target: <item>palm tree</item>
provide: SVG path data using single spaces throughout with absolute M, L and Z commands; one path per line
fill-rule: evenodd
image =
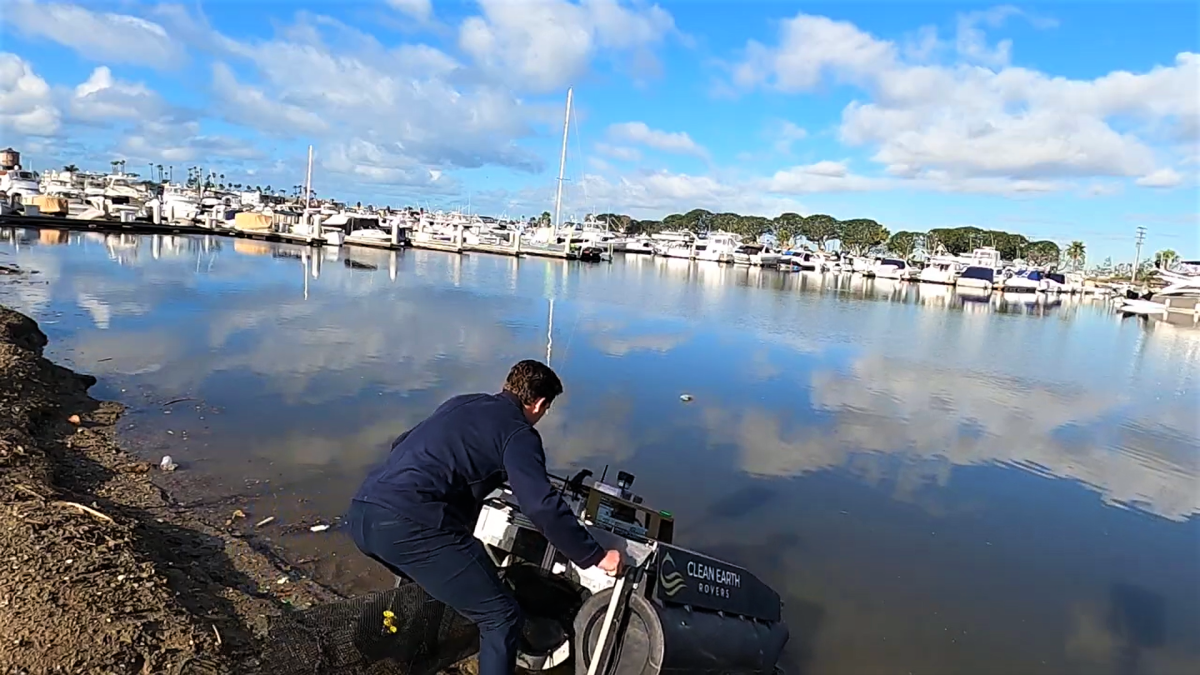
M 1066 249 L 1065 254 L 1066 258 L 1071 262 L 1073 268 L 1077 270 L 1084 266 L 1086 259 L 1086 251 L 1085 244 L 1081 241 L 1072 241 Z
M 1155 267 L 1162 269 L 1169 268 L 1172 263 L 1178 259 L 1178 255 L 1173 249 L 1164 249 L 1156 253 L 1154 260 Z
M 79 169 L 76 165 L 72 164 L 64 165 L 63 172 L 74 173 L 79 171 Z

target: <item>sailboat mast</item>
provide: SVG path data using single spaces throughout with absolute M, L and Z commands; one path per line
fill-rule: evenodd
M 547 336 L 546 349 L 546 365 L 551 365 L 552 345 L 553 324 L 554 312 L 554 298 L 549 298 L 549 312 Z
M 308 151 L 308 159 L 305 186 L 305 207 L 307 210 L 310 206 L 311 198 L 312 165 L 313 161 L 313 146 L 309 144 Z
M 567 94 L 566 111 L 564 121 L 563 139 L 561 152 L 560 165 L 555 203 L 555 208 L 553 225 L 555 238 L 557 237 L 560 215 L 562 193 L 565 170 L 565 164 L 567 149 L 569 126 L 573 89 L 569 88 Z

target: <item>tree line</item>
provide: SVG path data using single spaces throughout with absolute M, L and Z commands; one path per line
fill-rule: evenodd
M 638 220 L 626 215 L 609 213 L 597 215 L 597 219 L 628 236 L 647 235 L 669 230 L 701 233 L 720 230 L 736 233 L 754 241 L 769 233 L 783 246 L 792 246 L 801 238 L 823 251 L 833 241 L 839 242 L 840 249 L 852 255 L 863 255 L 870 252 L 889 253 L 908 260 L 919 252 L 929 255 L 941 254 L 960 255 L 984 246 L 995 247 L 1006 260 L 1023 259 L 1035 265 L 1062 264 L 1065 254 L 1055 242 L 1047 240 L 1030 240 L 1023 235 L 974 227 L 936 228 L 925 232 L 901 231 L 893 233 L 875 220 L 863 218 L 841 220 L 825 214 L 802 216 L 795 213 L 784 213 L 774 218 L 726 213 L 715 213 L 702 209 L 694 209 L 686 213 L 669 215 L 661 220 Z M 1068 249 L 1081 266 L 1085 255 L 1083 242 L 1074 242 Z

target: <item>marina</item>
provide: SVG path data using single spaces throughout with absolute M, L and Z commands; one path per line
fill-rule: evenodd
M 1150 672 L 1189 673 L 1200 663 L 1196 500 L 1200 339 L 1193 326 L 1121 316 L 1122 299 L 1090 293 L 989 291 L 844 271 L 836 274 L 626 254 L 605 263 L 428 250 L 296 245 L 213 234 L 113 232 L 2 227 L 0 261 L 29 274 L 0 277 L 0 302 L 36 317 L 50 338 L 49 356 L 99 379 L 94 394 L 129 406 L 119 437 L 132 451 L 155 464 L 168 453 L 180 467 L 160 480 L 195 512 L 223 520 L 235 509 L 276 520 L 262 528 L 303 574 L 352 594 L 385 587 L 389 581 L 358 555 L 338 524 L 354 486 L 392 439 L 450 394 L 493 390 L 511 361 L 541 357 L 562 374 L 567 392 L 540 426 L 553 471 L 621 466 L 637 474 L 639 492 L 677 518 L 676 542 L 746 568 L 781 593 L 791 636 L 783 663 L 788 672 L 842 674 L 873 672 L 1043 674 L 1119 672 L 1132 649 Z
M 158 182 L 139 180 L 116 160 L 112 174 L 51 170 L 39 175 L 22 169 L 20 152 L 10 148 L 0 151 L 0 225 L 105 232 L 213 235 L 326 247 L 361 247 L 388 250 L 411 248 L 444 252 L 605 262 L 641 254 L 699 265 L 727 265 L 931 285 L 953 286 L 963 296 L 1032 294 L 1041 296 L 1086 295 L 1106 297 L 1126 315 L 1200 327 L 1200 307 L 1195 279 L 1200 278 L 1200 261 L 1168 260 L 1174 268 L 1145 268 L 1141 285 L 1136 284 L 1136 272 L 1127 280 L 1102 279 L 1064 268 L 1070 261 L 1054 242 L 1021 242 L 1009 260 L 994 246 L 984 245 L 952 254 L 939 238 L 962 233 L 933 230 L 925 234 L 899 233 L 886 241 L 886 229 L 869 245 L 856 244 L 847 232 L 836 236 L 837 229 L 868 221 L 852 220 L 842 224 L 827 215 L 811 216 L 833 227 L 828 233 L 845 240 L 837 250 L 825 250 L 823 239 L 813 246 L 787 217 L 807 220 L 792 213 L 779 216 L 755 238 L 719 228 L 742 217 L 731 214 L 714 214 L 701 210 L 666 217 L 656 232 L 628 235 L 611 227 L 612 214 L 588 215 L 579 222 L 563 222 L 561 210 L 572 108 L 572 91 L 568 89 L 554 211 L 525 222 L 455 211 L 349 205 L 313 197 L 313 149 L 310 145 L 304 184 L 290 198 L 211 182 L 216 175 L 196 169 L 183 186 L 163 179 L 161 166 Z M 965 228 L 971 240 L 1013 239 L 1012 234 Z M 665 228 L 671 220 L 692 222 L 690 228 Z M 1156 301 L 1147 280 L 1168 293 Z M 1075 261 L 1082 255 L 1083 243 L 1073 242 Z M 1038 257 L 1036 262 L 1019 257 L 1022 250 Z M 907 255 L 891 251 L 907 243 Z M 1046 259 L 1046 246 L 1054 251 L 1053 259 Z

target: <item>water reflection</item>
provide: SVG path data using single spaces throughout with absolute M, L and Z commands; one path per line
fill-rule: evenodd
M 782 589 L 794 635 L 788 658 L 805 673 L 1174 673 L 1200 670 L 1200 583 L 1197 397 L 1200 332 L 1122 321 L 1092 301 L 964 294 L 942 287 L 854 277 L 727 267 L 635 256 L 606 265 L 418 251 L 308 249 L 210 237 L 141 237 L 70 233 L 48 245 L 37 231 L 0 231 L 0 254 L 41 274 L 0 285 L 0 300 L 43 320 L 53 355 L 101 377 L 97 391 L 132 406 L 125 438 L 150 457 L 168 449 L 189 468 L 170 480 L 202 482 L 207 493 L 235 494 L 285 521 L 338 515 L 365 468 L 378 460 L 389 440 L 452 393 L 495 389 L 513 360 L 548 354 L 568 389 L 542 427 L 553 463 L 560 468 L 619 466 L 633 471 L 646 498 L 677 514 L 681 540 L 746 564 Z M 356 591 L 380 582 L 339 537 L 292 536 L 282 540 L 315 560 L 313 574 Z M 199 402 L 164 410 L 161 403 L 183 395 Z

